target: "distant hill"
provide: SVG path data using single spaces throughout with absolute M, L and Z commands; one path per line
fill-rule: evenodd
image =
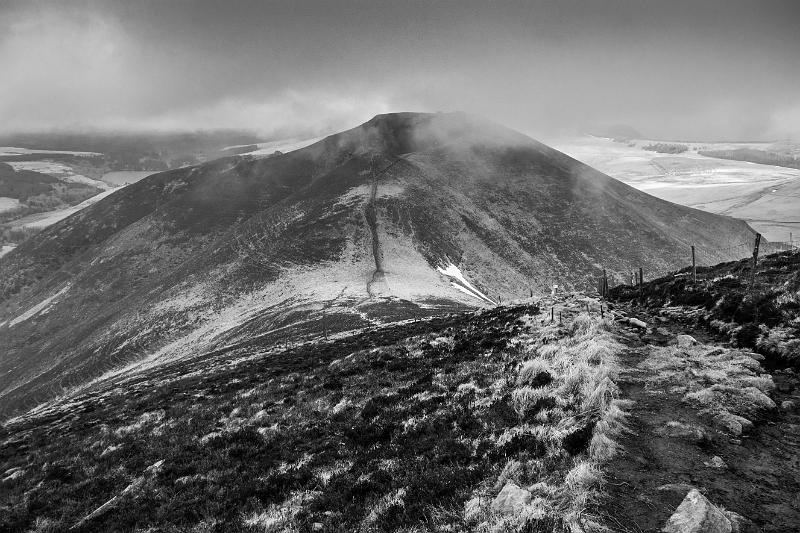
M 722 159 L 726 159 L 751 162 L 760 164 L 780 166 L 790 168 L 800 169 L 800 159 L 797 155 L 776 153 L 768 151 L 749 148 L 739 148 L 727 150 L 702 150 L 698 152 L 701 155 Z
M 744 222 L 672 204 L 640 192 L 526 136 L 490 122 L 463 114 L 398 113 L 378 116 L 364 124 L 295 151 L 263 159 L 230 157 L 150 176 L 57 223 L 0 259 L 0 418 L 110 371 L 130 371 L 252 340 L 262 343 L 296 341 L 467 307 L 492 306 L 495 302 L 551 290 L 592 289 L 604 269 L 619 282 L 640 265 L 649 274 L 685 266 L 690 244 L 700 245 L 708 257 L 720 261 L 734 258 L 723 243 L 747 240 L 753 231 Z

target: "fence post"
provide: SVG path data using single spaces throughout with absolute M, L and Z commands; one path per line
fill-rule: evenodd
M 695 246 L 693 245 L 691 246 L 692 258 L 692 271 L 693 283 L 696 284 L 696 269 L 695 250 Z
M 758 258 L 761 235 L 760 233 L 757 233 L 753 252 L 753 260 L 751 273 L 750 288 L 751 293 L 753 292 L 754 286 L 756 270 Z
M 639 267 L 639 293 L 640 297 L 642 293 L 643 279 L 643 268 L 641 267 Z

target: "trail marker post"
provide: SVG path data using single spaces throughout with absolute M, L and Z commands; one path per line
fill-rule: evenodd
M 695 246 L 693 245 L 691 246 L 692 260 L 692 274 L 693 282 L 695 285 L 697 280 L 696 277 L 696 269 L 695 250 Z

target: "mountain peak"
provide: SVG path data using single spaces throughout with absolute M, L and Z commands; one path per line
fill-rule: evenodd
M 519 133 L 477 116 L 463 112 L 439 112 L 435 113 L 413 112 L 397 112 L 376 115 L 368 121 L 354 128 L 327 138 L 339 146 L 355 153 L 380 152 L 389 155 L 396 155 L 427 150 L 444 145 L 459 145 L 536 144 L 533 140 Z

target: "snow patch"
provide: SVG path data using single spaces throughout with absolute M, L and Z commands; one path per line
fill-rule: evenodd
M 9 326 L 12 327 L 19 323 L 27 320 L 38 314 L 46 314 L 49 310 L 53 302 L 69 290 L 71 284 L 68 284 L 55 294 L 47 298 L 35 306 L 29 309 L 29 310 L 10 321 Z
M 450 264 L 444 268 L 440 267 L 437 267 L 437 271 L 451 279 L 451 285 L 455 288 L 464 293 L 494 305 L 494 301 L 485 295 L 475 287 L 468 281 L 467 281 L 458 267 L 452 264 Z
M 0 213 L 9 211 L 13 211 L 20 208 L 20 203 L 19 199 L 7 197 L 0 197 Z

